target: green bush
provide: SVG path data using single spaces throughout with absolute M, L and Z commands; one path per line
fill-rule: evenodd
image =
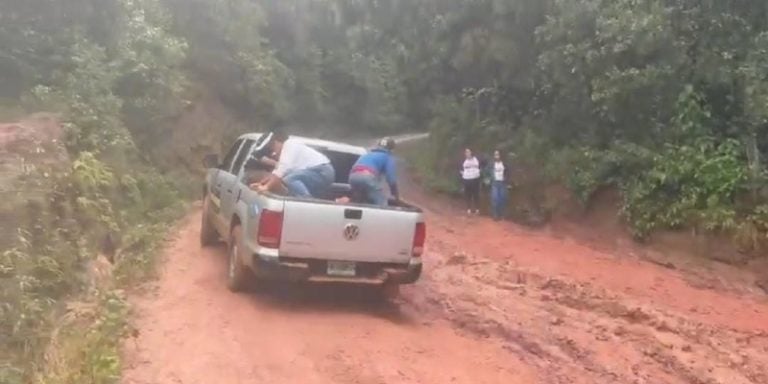
M 87 284 L 88 263 L 95 258 L 101 242 L 107 234 L 120 241 L 121 254 L 117 257 L 114 275 L 118 283 L 128 283 L 151 273 L 156 248 L 161 244 L 169 223 L 178 218 L 183 211 L 183 202 L 163 177 L 156 173 L 142 172 L 123 176 L 120 183 L 112 169 L 88 152 L 82 152 L 68 171 L 62 172 L 45 186 L 50 190 L 49 205 L 43 207 L 28 229 L 21 232 L 18 245 L 0 254 L 0 319 L 0 327 L 8 331 L 0 334 L 0 362 L 0 375 L 14 375 L 27 379 L 43 367 L 37 365 L 48 345 L 51 333 L 57 325 L 56 316 L 63 302 L 84 293 Z M 88 369 L 111 369 L 106 361 L 85 361 Z M 100 359 L 98 351 L 86 350 L 95 359 Z M 93 372 L 94 377 L 102 377 L 103 373 Z M 72 380 L 63 382 L 80 383 Z
M 655 156 L 650 168 L 623 183 L 624 204 L 622 210 L 639 236 L 643 236 L 658 228 L 674 228 L 689 227 L 700 228 L 707 231 L 732 231 L 745 216 L 737 210 L 737 199 L 745 192 L 748 175 L 741 144 L 733 139 L 717 144 L 712 138 L 704 138 L 696 141 L 693 145 L 669 146 L 661 153 Z
M 45 199 L 36 203 L 28 223 L 21 224 L 18 244 L 0 255 L 0 327 L 7 331 L 0 335 L 0 382 L 113 383 L 119 375 L 119 357 L 117 350 L 126 312 L 119 299 L 100 292 L 95 299 L 87 288 L 105 289 L 92 286 L 89 266 L 102 250 L 115 260 L 116 283 L 128 283 L 151 272 L 154 250 L 161 242 L 170 222 L 179 217 L 184 204 L 174 186 L 142 156 L 136 143 L 151 144 L 152 129 L 158 117 L 177 112 L 186 77 L 178 68 L 186 56 L 186 42 L 170 34 L 168 20 L 159 0 L 116 0 L 107 5 L 94 6 L 72 5 L 78 13 L 35 13 L 48 8 L 33 0 L 28 8 L 18 8 L 16 17 L 0 24 L 1 38 L 18 37 L 12 26 L 17 22 L 34 31 L 56 31 L 42 40 L 36 40 L 34 32 L 26 42 L 57 55 L 15 58 L 36 67 L 39 85 L 30 87 L 26 98 L 29 108 L 62 111 L 65 128 L 64 144 L 72 161 L 49 170 L 39 170 L 27 176 L 36 189 L 47 191 Z M 61 326 L 64 303 L 75 298 L 93 304 L 95 314 Z M 43 354 L 58 353 L 59 365 Z M 106 19 L 109 32 L 96 33 Z M 103 250 L 106 239 L 113 244 Z

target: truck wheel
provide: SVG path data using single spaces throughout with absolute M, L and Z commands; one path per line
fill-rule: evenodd
M 242 263 L 244 249 L 242 239 L 242 227 L 238 225 L 232 228 L 232 234 L 230 238 L 228 261 L 228 288 L 233 292 L 240 292 L 245 290 L 254 282 L 254 276 L 248 267 Z
M 209 217 L 210 199 L 207 195 L 204 199 L 203 204 L 201 224 L 200 231 L 200 244 L 204 247 L 212 245 L 219 241 L 219 236 L 212 224 Z

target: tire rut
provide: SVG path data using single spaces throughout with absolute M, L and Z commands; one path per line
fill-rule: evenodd
M 588 377 L 594 383 L 639 382 L 655 382 L 663 377 L 666 382 L 720 384 L 764 382 L 765 366 L 759 348 L 765 348 L 760 344 L 746 355 L 758 357 L 755 363 L 746 359 L 735 365 L 731 361 L 735 353 L 744 354 L 744 342 L 732 341 L 757 336 L 723 327 L 712 327 L 666 311 L 634 302 L 631 298 L 609 293 L 585 283 L 544 276 L 516 266 L 512 262 L 497 263 L 463 252 L 447 256 L 431 268 L 439 271 L 427 282 L 430 294 L 436 297 L 429 301 L 460 329 L 481 338 L 495 337 L 509 343 L 507 349 L 538 368 L 541 376 L 548 376 L 547 382 L 561 382 L 563 378 Z M 444 243 L 431 250 L 438 254 L 455 251 L 452 245 Z M 626 356 L 611 354 L 620 345 L 624 345 Z M 628 364 L 615 367 L 611 360 L 620 360 L 623 356 Z M 461 293 L 447 288 L 461 286 Z

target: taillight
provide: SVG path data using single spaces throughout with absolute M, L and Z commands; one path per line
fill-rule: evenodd
M 413 242 L 412 253 L 412 257 L 419 257 L 423 254 L 425 241 L 426 237 L 426 224 L 423 222 L 421 222 L 416 224 Z
M 261 213 L 258 231 L 258 245 L 269 248 L 280 248 L 283 222 L 283 213 L 281 212 L 270 211 L 265 209 Z

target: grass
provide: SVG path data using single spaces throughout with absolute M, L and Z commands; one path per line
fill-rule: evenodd
M 130 310 L 123 291 L 155 276 L 157 256 L 172 226 L 187 210 L 187 204 L 173 192 L 162 192 L 159 182 L 153 181 L 148 184 L 149 190 L 140 192 L 140 203 L 126 203 L 123 192 L 103 197 L 111 208 L 107 211 L 92 212 L 79 210 L 80 202 L 105 204 L 99 196 L 85 196 L 78 194 L 62 197 L 63 207 L 37 203 L 38 209 L 27 214 L 17 243 L 0 254 L 0 324 L 4 330 L 0 337 L 0 384 L 101 384 L 118 383 L 121 371 L 120 342 L 130 330 L 128 319 Z M 112 265 L 98 250 L 100 246 L 96 241 L 106 222 L 119 222 L 122 236 Z M 20 214 L 24 215 L 23 207 L 19 207 Z M 69 195 L 76 191 L 66 190 Z
M 60 326 L 56 328 L 51 336 L 51 341 L 45 354 L 43 370 L 36 375 L 34 382 L 49 384 L 109 384 L 118 382 L 121 373 L 120 346 L 121 341 L 128 331 L 128 313 L 129 307 L 121 290 L 109 290 L 98 294 L 84 302 L 72 302 Z
M 125 296 L 125 291 L 131 287 L 154 277 L 159 253 L 169 232 L 173 229 L 172 223 L 180 218 L 182 213 L 186 211 L 185 206 L 171 207 L 154 218 L 153 223 L 135 226 L 126 237 L 129 244 L 134 250 L 120 257 L 103 285 L 79 302 L 71 302 L 61 327 L 55 330 L 45 360 L 45 369 L 35 381 L 40 384 L 110 384 L 118 382 L 122 371 L 120 352 L 121 341 L 132 332 L 129 322 L 130 307 Z
M 12 100 L 3 98 L 0 98 L 0 123 L 8 121 L 14 121 L 21 117 L 25 115 L 25 111 L 18 104 L 17 100 L 13 99 Z
M 457 197 L 461 195 L 461 186 L 457 177 L 451 177 L 435 171 L 433 166 L 435 154 L 430 145 L 428 140 L 418 140 L 402 144 L 397 150 L 399 155 L 405 160 L 408 167 L 417 181 L 423 185 L 427 189 L 453 197 Z

